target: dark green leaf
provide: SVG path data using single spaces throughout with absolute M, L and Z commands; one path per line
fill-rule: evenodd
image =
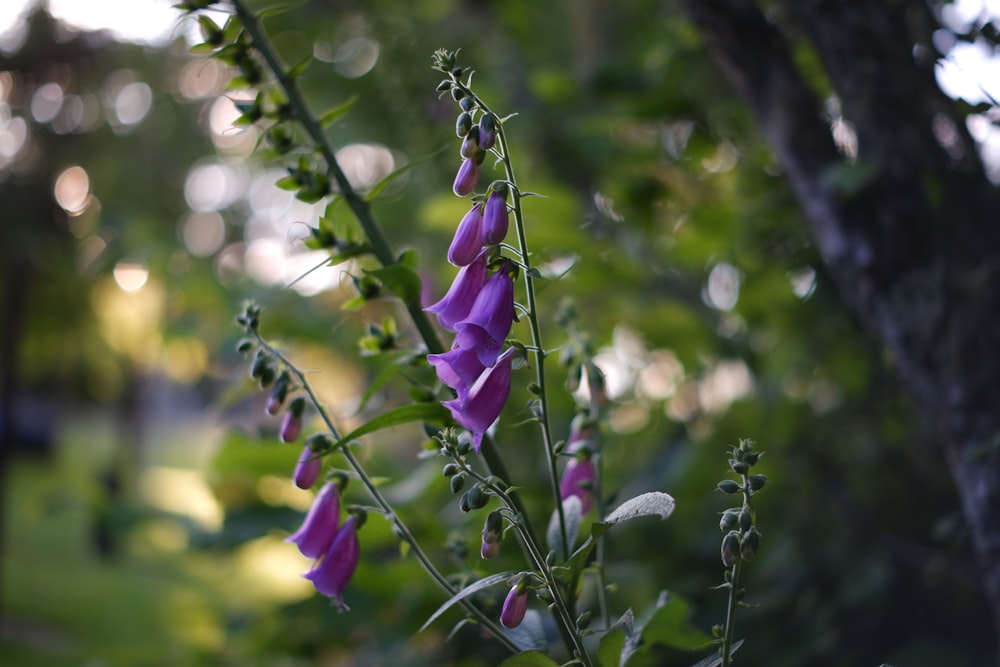
M 350 441 L 380 430 L 416 421 L 423 421 L 435 423 L 441 423 L 448 419 L 450 412 L 439 403 L 420 403 L 401 406 L 382 414 L 344 436 L 334 446 L 340 447 Z
M 625 643 L 625 635 L 620 629 L 612 629 L 605 634 L 601 639 L 598 650 L 597 656 L 599 664 L 603 667 L 619 667 L 622 653 Z
M 520 653 L 503 662 L 500 667 L 559 667 L 559 663 L 555 662 L 544 654 L 538 651 L 527 651 L 529 652 Z
M 370 190 L 365 196 L 366 201 L 372 201 L 378 197 L 394 180 L 411 169 L 442 153 L 448 147 L 445 147 L 419 160 L 407 164 L 395 170 L 385 177 Z
M 419 276 L 412 268 L 398 264 L 371 270 L 364 270 L 365 274 L 377 278 L 382 284 L 386 288 L 398 297 L 409 307 L 419 307 L 420 302 L 421 284 Z
M 326 128 L 333 124 L 348 113 L 357 101 L 357 97 L 355 94 L 343 103 L 324 112 L 320 119 L 320 123 L 321 127 Z
M 630 499 L 624 502 L 604 519 L 604 523 L 613 524 L 644 516 L 658 515 L 662 519 L 668 518 L 673 512 L 675 508 L 675 501 L 669 494 L 658 492 L 649 492 Z
M 477 592 L 504 581 L 514 574 L 514 572 L 505 572 L 488 576 L 475 582 L 464 588 L 450 598 L 429 617 L 421 627 L 420 631 L 424 630 L 446 611 L 457 603 Z

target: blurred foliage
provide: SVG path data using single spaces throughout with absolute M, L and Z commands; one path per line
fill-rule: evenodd
M 299 80 L 317 114 L 356 96 L 355 108 L 329 130 L 335 145 L 379 143 L 407 162 L 427 159 L 375 202 L 376 211 L 395 247 L 417 249 L 421 276 L 434 294 L 444 290 L 454 274 L 443 255 L 466 204 L 450 194 L 458 162 L 453 103 L 437 97 L 429 57 L 436 48 L 459 48 L 482 96 L 500 113 L 517 113 L 506 124 L 520 183 L 545 196 L 524 201 L 536 266 L 574 266 L 565 277 L 542 285 L 547 346 L 567 340 L 553 317 L 561 303 L 571 301 L 609 373 L 614 395 L 604 441 L 605 488 L 614 499 L 659 489 L 677 498 L 677 512 L 665 523 L 642 519 L 609 535 L 613 609 L 647 613 L 666 590 L 692 610 L 688 621 L 706 631 L 723 617 L 717 515 L 728 505 L 714 484 L 726 474 L 725 451 L 741 437 L 752 437 L 766 454 L 758 467 L 772 482 L 756 507 L 763 538 L 759 556 L 746 570 L 750 604 L 737 618 L 740 663 L 772 665 L 984 664 L 993 647 L 988 610 L 980 591 L 953 487 L 932 434 L 891 375 L 891 363 L 843 311 L 773 157 L 678 8 L 649 0 L 556 3 L 382 0 L 300 4 L 264 23 L 287 63 L 317 55 Z M 361 535 L 363 559 L 345 597 L 353 612 L 343 615 L 301 586 L 286 595 L 253 592 L 253 577 L 228 578 L 227 569 L 263 539 L 276 543 L 295 528 L 309 497 L 282 491 L 298 452 L 280 446 L 232 346 L 239 332 L 231 323 L 241 300 L 251 294 L 263 304 L 265 335 L 282 340 L 294 360 L 311 371 L 335 416 L 356 426 L 359 397 L 387 360 L 360 357 L 356 346 L 368 323 L 399 312 L 388 302 L 345 313 L 339 308 L 354 295 L 349 284 L 312 296 L 257 285 L 247 273 L 224 262 L 224 248 L 248 242 L 251 189 L 222 210 L 226 242 L 213 256 L 197 257 L 178 243 L 186 171 L 211 151 L 208 117 L 221 87 L 196 100 L 177 94 L 178 73 L 185 67 L 212 69 L 180 43 L 158 52 L 113 42 L 89 41 L 69 61 L 75 91 L 96 93 L 107 74 L 125 67 L 154 91 L 150 117 L 124 134 L 105 122 L 68 138 L 34 127 L 42 160 L 36 168 L 0 181 L 4 262 L 28 257 L 29 307 L 19 355 L 26 387 L 115 406 L 137 377 L 170 375 L 169 340 L 197 341 L 206 355 L 196 374 L 172 378 L 198 396 L 209 397 L 229 430 L 218 450 L 209 438 L 206 474 L 224 517 L 217 532 L 184 524 L 186 550 L 164 558 L 150 548 L 117 563 L 55 561 L 85 540 L 14 521 L 7 547 L 4 614 L 73 629 L 80 644 L 40 648 L 6 640 L 0 651 L 18 664 L 80 664 L 83 655 L 109 665 L 499 664 L 505 654 L 468 624 L 448 639 L 454 611 L 422 633 L 415 632 L 444 599 L 411 559 L 402 558 L 387 524 L 374 515 Z M 435 461 L 418 460 L 423 433 L 403 427 L 369 438 L 359 453 L 401 506 L 404 519 L 446 571 L 481 575 L 518 567 L 517 546 L 509 539 L 496 563 L 477 559 L 482 516 L 461 516 Z M 158 303 L 153 352 L 114 345 L 93 306 L 122 260 L 143 262 L 151 282 L 137 300 Z M 497 439 L 539 525 L 547 521 L 545 475 L 530 426 L 514 426 L 530 394 L 517 385 Z M 49 194 L 55 177 L 67 163 L 84 166 L 100 204 L 79 223 L 59 212 Z M 691 665 L 703 654 L 651 646 L 642 664 Z M 366 411 L 407 400 L 402 377 L 379 392 Z M 16 500 L 58 473 L 34 469 L 8 491 Z M 574 401 L 557 393 L 551 403 L 566 438 Z M 96 631 L 95 599 L 129 609 L 101 612 L 123 624 Z M 40 65 L 57 56 L 31 41 L 15 56 Z M 88 237 L 105 243 L 99 257 L 80 268 Z M 117 530 L 134 540 L 154 517 L 144 516 Z M 274 558 L 275 568 L 306 567 L 294 558 Z M 129 653 L 121 636 L 134 635 L 145 643 Z M 264 168 L 253 158 L 235 155 L 251 169 Z

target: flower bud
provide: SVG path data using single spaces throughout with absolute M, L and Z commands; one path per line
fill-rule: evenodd
M 756 492 L 763 488 L 767 480 L 766 476 L 761 474 L 752 475 L 748 478 L 751 491 Z
M 450 482 L 450 488 L 452 494 L 456 494 L 460 492 L 464 486 L 465 482 L 465 474 L 458 474 L 451 477 Z
M 746 474 L 749 470 L 749 465 L 744 461 L 736 459 L 730 459 L 729 463 L 734 473 L 741 475 Z
M 721 531 L 726 532 L 735 529 L 738 524 L 738 520 L 739 510 L 735 508 L 731 508 L 724 511 L 721 517 L 719 526 Z
M 318 479 L 322 468 L 322 458 L 311 447 L 307 445 L 303 449 L 294 471 L 293 480 L 297 487 L 303 489 L 309 489 L 313 487 Z
M 475 159 L 464 159 L 457 173 L 453 186 L 453 190 L 456 195 L 462 197 L 466 196 L 473 192 L 478 182 L 480 174 L 480 166 Z
M 471 115 L 467 112 L 463 112 L 458 117 L 456 121 L 456 133 L 458 137 L 465 137 L 471 129 L 473 125 Z
M 460 106 L 464 112 L 471 112 L 475 107 L 476 103 L 474 98 L 470 97 L 463 97 L 460 101 Z
M 745 532 L 751 529 L 752 525 L 752 517 L 749 511 L 745 510 L 741 510 L 739 514 L 739 520 L 738 518 L 739 527 L 741 531 Z
M 459 223 L 447 254 L 448 260 L 451 264 L 461 267 L 470 265 L 476 260 L 483 248 L 481 237 L 482 237 L 483 205 L 477 202 Z
M 759 534 L 755 527 L 751 527 L 743 537 L 740 543 L 740 555 L 745 560 L 752 560 L 756 553 L 759 547 Z
M 460 153 L 463 158 L 475 158 L 481 153 L 480 138 L 479 140 L 480 132 L 478 126 L 474 126 L 465 136 L 460 149 Z
M 742 486 L 736 482 L 732 480 L 724 480 L 718 483 L 717 488 L 722 491 L 729 494 L 734 494 L 742 491 Z
M 287 410 L 284 414 L 279 429 L 279 438 L 281 442 L 288 443 L 295 441 L 298 437 L 301 431 L 302 425 L 302 419 L 301 414 L 296 415 L 292 410 Z
M 739 534 L 735 531 L 730 531 L 723 539 L 721 547 L 721 559 L 725 567 L 731 567 L 736 563 L 739 557 L 740 547 L 740 539 Z
M 273 416 L 277 414 L 286 399 L 291 383 L 291 376 L 286 369 L 278 376 L 266 405 L 266 413 Z
M 494 145 L 496 136 L 496 127 L 497 118 L 491 113 L 487 113 L 482 116 L 479 123 L 480 145 L 484 150 L 488 150 Z
M 503 626 L 509 629 L 512 629 L 520 625 L 524 618 L 526 612 L 528 599 L 527 590 L 520 583 L 512 587 L 504 601 L 500 616 L 500 621 Z
M 489 246 L 496 245 L 502 242 L 506 236 L 509 224 L 509 214 L 506 203 L 507 189 L 506 183 L 500 182 L 494 185 L 490 194 L 486 201 L 483 212 L 482 231 L 482 244 Z

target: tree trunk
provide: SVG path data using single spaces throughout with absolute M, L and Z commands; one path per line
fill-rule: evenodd
M 819 96 L 798 70 L 784 31 L 767 19 L 753 0 L 685 0 L 685 6 L 721 67 L 752 108 L 762 132 L 774 150 L 802 208 L 816 243 L 845 301 L 889 351 L 896 370 L 939 432 L 957 489 L 1000 637 L 1000 319 L 1000 196 L 987 179 L 961 114 L 935 85 L 931 52 L 918 44 L 932 30 L 933 19 L 921 2 L 871 3 L 864 0 L 793 0 L 784 9 L 796 30 L 807 36 L 822 64 L 845 118 L 857 132 L 857 159 L 838 152 Z

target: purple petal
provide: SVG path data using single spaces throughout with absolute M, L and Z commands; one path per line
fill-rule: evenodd
M 488 274 L 486 263 L 487 252 L 483 251 L 472 263 L 464 267 L 459 271 L 448 292 L 441 300 L 424 309 L 429 312 L 435 313 L 441 326 L 448 331 L 454 331 L 456 323 L 463 319 L 468 315 L 481 291 L 487 282 Z
M 473 263 L 483 248 L 482 235 L 483 208 L 481 203 L 477 203 L 463 218 L 459 224 L 448 251 L 448 261 L 456 266 L 466 266 Z
M 284 541 L 296 544 L 303 555 L 312 558 L 318 558 L 324 554 L 334 540 L 338 532 L 339 520 L 339 491 L 336 484 L 332 482 L 327 482 L 317 495 L 300 529 Z
M 351 515 L 340 530 L 323 557 L 315 567 L 302 576 L 311 581 L 318 592 L 335 600 L 344 610 L 348 609 L 342 599 L 343 592 L 354 572 L 359 560 L 360 550 L 356 528 L 357 518 Z

